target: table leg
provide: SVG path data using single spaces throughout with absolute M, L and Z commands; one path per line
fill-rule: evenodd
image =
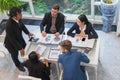
M 97 80 L 97 66 L 94 67 L 95 71 L 95 80 Z
M 55 80 L 59 80 L 60 71 L 59 68 L 59 64 L 56 62 L 52 62 L 51 66 L 52 74 L 52 79 Z
M 59 67 L 59 63 L 56 62 L 56 64 L 55 62 L 56 66 L 58 77 L 59 79 L 60 72 Z

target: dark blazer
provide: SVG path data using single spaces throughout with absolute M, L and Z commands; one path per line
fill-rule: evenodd
M 16 22 L 11 18 L 9 18 L 6 25 L 6 35 L 4 43 L 6 48 L 13 51 L 16 50 L 22 50 L 20 49 L 25 48 L 26 44 L 24 38 L 23 40 L 22 31 L 23 31 L 27 34 L 29 34 L 29 32 L 22 22 L 23 21 L 19 21 L 19 24 Z
M 88 34 L 88 39 L 97 38 L 98 38 L 98 36 L 94 29 L 93 28 L 91 23 L 90 22 L 86 24 L 86 27 L 85 34 Z M 68 30 L 67 35 L 74 37 L 76 35 L 74 34 L 78 34 L 81 33 L 81 29 L 80 31 L 78 24 L 76 23 Z M 72 32 L 75 30 L 75 33 Z
M 40 25 L 41 33 L 43 31 L 45 26 L 46 26 L 46 28 L 45 32 L 48 33 L 52 33 L 50 31 L 52 20 L 51 12 L 47 13 L 46 13 Z M 61 33 L 59 34 L 63 33 L 65 27 L 64 26 L 65 21 L 64 18 L 65 18 L 63 14 L 62 13 L 58 13 L 55 24 L 55 26 L 57 30 L 57 32 Z
M 38 77 L 36 78 L 41 78 L 43 80 L 50 80 L 49 76 L 50 74 L 50 67 L 46 67 L 46 66 L 43 62 L 39 61 L 38 61 L 34 63 L 29 60 L 27 60 L 21 64 L 26 67 L 27 67 L 27 68 L 29 72 L 29 76 Z

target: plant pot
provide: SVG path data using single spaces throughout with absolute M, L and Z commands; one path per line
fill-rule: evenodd
M 101 0 L 101 5 L 100 5 L 102 13 L 102 18 L 103 26 L 102 30 L 105 32 L 110 32 L 111 30 L 112 24 L 114 20 L 114 18 L 116 11 L 118 0 L 114 0 L 114 2 L 110 4 L 108 4 L 104 2 L 102 1 L 104 0 Z

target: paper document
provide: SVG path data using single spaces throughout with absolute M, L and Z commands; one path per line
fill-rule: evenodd
M 83 40 L 82 42 L 82 38 L 74 37 L 67 36 L 67 38 L 66 39 L 71 41 L 73 46 L 80 47 L 86 47 L 93 48 L 95 40 L 96 39 L 91 39 L 85 38 L 84 42 Z
M 61 54 L 60 49 L 58 48 L 52 48 L 50 49 L 49 58 L 58 58 L 59 54 Z
M 47 47 L 43 45 L 38 45 L 35 50 L 35 51 L 41 55 L 43 54 Z
M 59 44 L 59 43 L 62 39 L 62 35 L 61 35 L 56 39 L 55 40 L 55 35 L 53 34 L 47 34 L 47 36 L 42 38 L 41 43 L 50 44 Z
M 55 37 L 53 38 L 51 44 L 59 44 L 60 43 L 62 39 L 62 35 L 60 35 L 56 40 Z

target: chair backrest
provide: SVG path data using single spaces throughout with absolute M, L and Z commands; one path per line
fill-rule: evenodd
M 88 80 L 89 80 L 89 76 L 87 70 L 85 68 L 85 72 L 87 79 Z
M 0 57 L 6 57 L 6 53 L 8 53 L 7 50 L 3 45 L 4 43 L 5 35 L 0 35 L 0 53 L 3 53 L 1 54 L 0 55 Z
M 33 76 L 22 75 L 18 75 L 18 80 L 43 80 L 41 78 L 31 77 Z
M 63 69 L 60 74 L 59 80 L 62 80 Z
M 0 42 L 2 42 L 3 44 L 5 37 L 5 35 L 0 35 Z
M 3 46 L 3 42 L 0 42 L 0 58 L 5 58 L 9 64 L 10 59 L 9 61 L 9 53 L 7 49 Z
M 0 50 L 0 57 L 4 58 L 6 55 L 5 56 L 6 53 L 5 52 Z
M 32 76 L 28 76 L 29 74 L 28 70 L 25 66 L 24 69 L 25 67 L 25 72 L 20 73 L 18 76 L 18 80 L 43 80 L 41 78 L 37 78 Z

